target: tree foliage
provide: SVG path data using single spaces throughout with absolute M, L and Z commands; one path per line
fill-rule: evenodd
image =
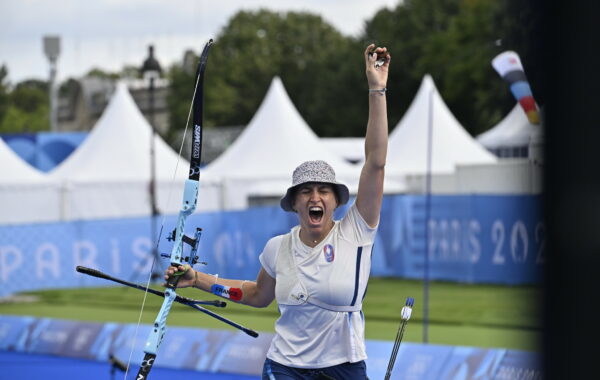
M 193 95 L 193 86 L 195 82 L 194 73 L 188 72 L 178 65 L 173 65 L 168 71 L 167 75 L 170 80 L 170 87 L 167 99 L 167 106 L 169 110 L 169 123 L 170 127 L 167 138 L 168 140 L 175 141 L 179 136 L 178 131 L 185 129 Z M 212 114 L 212 111 L 206 115 Z
M 379 12 L 367 24 L 365 36 L 387 45 L 394 54 L 390 85 L 390 120 L 397 121 L 405 113 L 425 73 L 431 75 L 443 98 L 456 117 L 471 134 L 479 134 L 499 121 L 516 102 L 511 98 L 508 88 L 491 66 L 492 59 L 501 52 L 513 47 L 502 44 L 508 34 L 514 42 L 528 39 L 508 12 L 515 12 L 516 3 L 500 2 L 496 0 L 414 0 L 401 3 L 393 10 L 386 9 Z
M 528 3 L 515 0 L 405 0 L 395 7 L 382 9 L 366 22 L 363 34 L 357 38 L 345 37 L 317 15 L 302 12 L 242 11 L 236 14 L 216 37 L 207 72 L 206 88 L 207 126 L 246 125 L 257 110 L 273 77 L 280 76 L 292 100 L 309 125 L 321 136 L 362 136 L 367 115 L 366 88 L 362 56 L 363 48 L 371 42 L 387 47 L 393 54 L 388 94 L 390 129 L 400 120 L 414 97 L 424 75 L 430 73 L 450 109 L 470 133 L 479 134 L 499 121 L 515 103 L 506 85 L 492 68 L 491 61 L 496 54 L 508 49 L 516 50 L 525 62 L 534 59 L 528 35 L 536 25 L 535 14 Z M 187 109 L 177 105 L 183 100 L 189 107 L 191 75 L 177 67 L 170 70 L 173 86 L 171 106 L 173 125 L 184 126 Z
M 339 113 L 349 104 L 355 103 L 352 94 L 357 92 L 354 86 L 345 79 L 349 76 L 355 77 L 354 68 L 361 76 L 361 51 L 354 49 L 355 42 L 337 31 L 320 17 L 312 14 L 295 12 L 281 13 L 262 10 L 256 12 L 242 11 L 235 15 L 215 39 L 215 46 L 210 55 L 205 84 L 206 126 L 247 125 L 263 99 L 274 76 L 280 76 L 288 93 L 300 113 L 319 135 L 340 135 L 339 125 L 364 129 L 364 119 L 357 122 L 356 111 L 348 106 L 348 113 Z M 193 74 L 175 65 L 169 72 L 171 87 L 169 105 L 171 112 L 171 125 L 177 128 L 185 126 L 191 95 L 191 85 L 194 81 Z M 354 58 L 354 65 L 347 58 L 350 53 Z M 363 91 L 366 85 L 363 79 Z
M 4 114 L 0 121 L 0 133 L 34 132 L 48 130 L 50 129 L 49 118 L 49 105 L 48 86 L 46 82 L 35 80 L 29 80 L 18 83 L 15 87 L 6 97 L 5 109 Z
M 8 72 L 7 66 L 3 64 L 0 68 L 0 126 L 2 125 L 2 121 L 6 114 L 8 108 L 9 96 L 9 84 L 7 80 Z
M 540 17 L 529 0 L 402 0 L 395 7 L 382 9 L 365 22 L 363 33 L 356 37 L 344 36 L 319 16 L 307 12 L 241 11 L 234 15 L 216 36 L 207 69 L 205 92 L 206 126 L 247 125 L 257 110 L 274 76 L 280 76 L 294 104 L 307 122 L 319 136 L 363 136 L 367 116 L 367 98 L 362 53 L 366 45 L 372 42 L 388 47 L 393 57 L 388 87 L 389 120 L 391 129 L 400 120 L 414 97 L 424 74 L 430 74 L 452 112 L 472 135 L 479 134 L 499 121 L 515 103 L 506 85 L 490 66 L 492 58 L 503 50 L 514 50 L 520 55 L 537 101 L 543 105 L 539 48 L 535 35 L 539 33 Z M 11 89 L 6 80 L 6 67 L 0 69 L 0 131 L 30 131 L 48 129 L 47 94 L 42 82 L 36 84 L 24 82 Z M 166 71 L 171 84 L 167 101 L 169 109 L 172 139 L 185 126 L 192 97 L 194 72 L 176 63 Z M 127 67 L 119 74 L 96 69 L 87 74 L 114 79 L 120 76 L 134 76 L 136 68 Z
M 210 73 L 207 77 L 207 107 L 215 113 L 211 121 L 216 125 L 246 125 L 259 106 L 274 76 L 280 76 L 291 99 L 309 124 L 313 126 L 318 134 L 325 135 L 335 134 L 335 127 L 351 119 L 343 117 L 331 102 L 340 103 L 341 99 L 331 98 L 330 93 L 341 94 L 345 84 L 342 79 L 346 72 L 340 69 L 350 62 L 347 58 L 353 42 L 343 35 L 317 15 L 299 12 L 278 13 L 265 10 L 254 12 L 243 11 L 234 16 L 216 39 L 216 45 L 211 57 Z M 355 56 L 360 63 L 361 58 L 359 50 Z
M 89 77 L 95 77 L 103 79 L 110 79 L 117 80 L 120 76 L 118 73 L 110 72 L 103 70 L 99 68 L 93 68 L 84 76 Z M 127 72 L 127 67 L 123 69 L 123 72 Z

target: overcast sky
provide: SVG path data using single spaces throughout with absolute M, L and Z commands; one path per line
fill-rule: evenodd
M 9 80 L 12 84 L 28 78 L 48 79 L 49 65 L 43 51 L 43 35 L 59 35 L 61 40 L 61 52 L 58 63 L 58 74 L 59 80 L 83 75 L 95 66 L 109 71 L 118 71 L 126 64 L 140 66 L 147 55 L 147 45 L 153 42 L 158 60 L 165 66 L 182 59 L 184 51 L 190 48 L 198 52 L 208 38 L 216 36 L 234 14 L 240 9 L 253 10 L 264 8 L 276 11 L 307 11 L 318 14 L 345 35 L 358 35 L 362 30 L 365 20 L 371 18 L 375 12 L 384 7 L 394 7 L 399 0 L 223 0 L 216 1 L 200 0 L 0 0 L 0 14 L 2 18 L 0 25 L 0 64 L 6 64 L 9 71 Z

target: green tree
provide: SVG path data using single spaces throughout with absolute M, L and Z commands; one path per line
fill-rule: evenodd
M 46 82 L 35 80 L 26 80 L 16 85 L 9 95 L 8 106 L 0 125 L 0 132 L 5 133 L 34 132 L 48 130 L 50 129 L 49 120 L 49 107 L 48 86 Z
M 93 68 L 84 76 L 89 77 L 95 77 L 105 79 L 109 79 L 116 80 L 121 76 L 119 73 L 115 73 L 106 71 L 99 68 Z M 125 66 L 122 71 L 123 75 L 124 74 L 128 73 L 128 66 Z
M 499 23 L 502 3 L 494 0 L 467 0 L 461 1 L 459 13 L 451 20 L 445 33 L 436 35 L 425 47 L 419 65 L 422 70 L 432 73 L 443 97 L 449 107 L 465 128 L 473 135 L 479 134 L 495 124 L 511 109 L 515 102 L 511 97 L 507 86 L 491 66 L 492 59 L 499 53 L 504 50 L 501 45 L 501 29 Z
M 491 66 L 491 60 L 501 51 L 512 49 L 523 55 L 522 59 L 530 57 L 529 53 L 518 49 L 514 45 L 526 46 L 521 42 L 516 45 L 514 41 L 528 41 L 527 28 L 522 26 L 523 18 L 514 17 L 515 13 L 530 15 L 530 5 L 511 0 L 500 2 L 493 0 L 408 0 L 398 4 L 395 9 L 383 9 L 367 22 L 364 39 L 377 41 L 389 47 L 393 56 L 393 63 L 390 75 L 390 90 L 388 94 L 390 105 L 390 125 L 394 124 L 402 117 L 414 96 L 424 75 L 431 74 L 443 98 L 456 117 L 471 134 L 476 135 L 498 122 L 514 104 L 507 87 Z
M 218 34 L 209 61 L 205 85 L 206 126 L 247 125 L 262 100 L 273 77 L 280 76 L 293 102 L 307 122 L 319 136 L 362 136 L 367 115 L 366 86 L 361 55 L 365 46 L 372 42 L 389 48 L 393 56 L 388 91 L 390 128 L 394 126 L 406 112 L 425 74 L 431 74 L 442 96 L 454 114 L 471 134 L 476 135 L 498 122 L 515 103 L 506 85 L 491 67 L 492 57 L 504 50 L 515 50 L 520 54 L 535 94 L 539 63 L 534 52 L 536 46 L 531 37 L 539 23 L 530 3 L 512 0 L 404 0 L 395 7 L 382 9 L 365 22 L 364 33 L 356 39 L 344 36 L 318 16 L 302 12 L 242 11 L 237 13 Z M 183 128 L 188 115 L 194 81 L 193 74 L 176 65 L 170 69 L 171 89 L 169 102 L 172 128 Z
M 425 47 L 438 36 L 445 33 L 452 19 L 458 12 L 459 0 L 408 0 L 400 3 L 393 9 L 385 8 L 376 13 L 372 19 L 366 22 L 364 34 L 362 38 L 365 43 L 372 42 L 385 46 L 391 51 L 392 61 L 388 83 L 388 101 L 390 128 L 394 126 L 404 114 L 413 98 L 426 71 L 420 65 Z M 438 78 L 431 73 L 437 83 Z
M 356 124 L 356 120 L 344 113 L 345 108 L 352 109 L 351 104 L 345 103 L 347 83 L 337 79 L 343 77 L 345 69 L 339 70 L 346 65 L 353 41 L 340 33 L 318 16 L 301 12 L 278 13 L 264 10 L 254 12 L 242 11 L 237 13 L 216 37 L 206 73 L 205 92 L 206 126 L 233 125 L 246 125 L 257 110 L 274 76 L 280 76 L 293 102 L 307 122 L 319 135 L 332 135 L 338 133 L 335 128 L 342 125 Z M 175 66 L 169 73 L 172 85 L 170 109 L 178 114 L 171 117 L 172 126 L 184 126 L 191 97 L 192 75 Z M 352 52 L 352 59 L 361 63 L 360 50 Z M 336 109 L 338 104 L 344 105 L 344 110 Z M 185 100 L 186 107 L 176 105 Z M 334 95 L 341 95 L 341 99 Z
M 169 112 L 169 122 L 170 128 L 168 134 L 167 139 L 174 142 L 174 146 L 178 145 L 181 141 L 176 141 L 179 137 L 178 132 L 185 129 L 188 116 L 190 109 L 193 96 L 193 87 L 195 82 L 194 73 L 187 72 L 179 65 L 174 65 L 169 68 L 167 75 L 170 81 L 170 86 L 167 98 L 167 105 Z M 204 112 L 207 116 L 212 114 L 212 109 L 211 112 Z M 205 89 L 208 89 L 205 83 Z M 204 123 L 210 125 L 210 122 Z
M 8 71 L 7 66 L 3 64 L 0 68 L 0 126 L 9 106 L 9 84 L 7 80 L 8 75 Z

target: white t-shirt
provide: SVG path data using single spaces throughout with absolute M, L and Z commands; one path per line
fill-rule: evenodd
M 313 248 L 302 243 L 299 237 L 299 226 L 294 227 L 291 232 L 293 254 L 297 269 L 310 296 L 332 305 L 353 305 L 362 303 L 370 271 L 372 249 L 377 229 L 369 227 L 353 204 L 343 218 L 335 223 L 334 227 L 323 241 Z M 280 316 L 275 325 L 276 332 L 266 357 L 287 366 L 301 368 L 323 368 L 347 362 L 356 362 L 367 358 L 364 341 L 364 317 L 362 312 L 340 312 L 328 310 L 309 303 L 293 305 L 279 303 Z M 279 235 L 269 240 L 259 258 L 260 262 L 267 273 L 277 280 L 277 255 L 287 250 L 281 247 L 284 235 Z

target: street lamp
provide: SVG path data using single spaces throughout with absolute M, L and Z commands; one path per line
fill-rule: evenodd
M 148 51 L 148 56 L 142 66 L 140 71 L 144 80 L 149 82 L 148 101 L 148 118 L 152 129 L 150 145 L 150 176 L 149 191 L 152 214 L 151 219 L 151 235 L 153 247 L 153 255 L 156 261 L 161 259 L 157 251 L 156 240 L 156 217 L 159 214 L 156 202 L 156 168 L 155 147 L 156 131 L 154 113 L 154 103 L 155 81 L 160 78 L 162 71 L 159 63 L 154 56 L 154 47 L 149 44 Z M 161 273 L 153 273 L 152 278 L 161 277 Z
M 56 66 L 57 60 L 60 53 L 60 38 L 57 36 L 44 36 L 43 41 L 44 52 L 50 63 L 49 91 L 50 109 L 50 124 L 52 133 L 57 131 L 57 95 L 55 82 L 57 73 Z

